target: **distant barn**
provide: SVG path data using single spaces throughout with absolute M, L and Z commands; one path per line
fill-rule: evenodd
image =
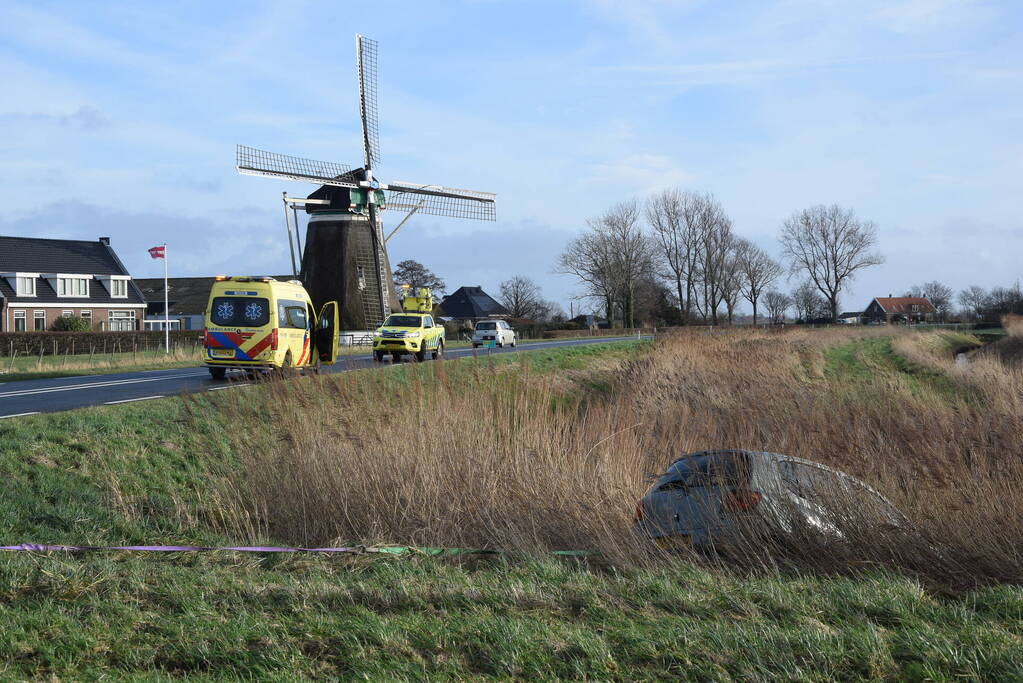
M 441 316 L 455 320 L 464 321 L 492 318 L 506 318 L 510 316 L 510 312 L 501 304 L 485 292 L 479 286 L 473 287 L 463 286 L 444 298 L 440 304 Z
M 876 323 L 922 322 L 932 320 L 936 313 L 936 309 L 929 299 L 922 297 L 878 297 L 873 300 L 863 313 L 863 320 L 868 323 Z

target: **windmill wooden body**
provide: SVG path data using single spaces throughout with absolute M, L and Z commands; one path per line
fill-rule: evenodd
M 305 205 L 309 217 L 304 248 L 301 255 L 301 278 L 316 306 L 331 300 L 340 301 L 342 329 L 367 330 L 379 326 L 390 312 L 400 308 L 390 275 L 391 270 L 386 248 L 386 241 L 415 213 L 482 220 L 496 220 L 494 193 L 404 182 L 381 183 L 374 174 L 380 159 L 379 147 L 377 91 L 377 47 L 375 41 L 356 35 L 356 51 L 364 157 L 362 167 L 282 155 L 238 145 L 236 165 L 239 173 L 321 184 L 308 198 L 320 202 Z M 380 212 L 388 208 L 409 212 L 386 240 L 383 235 Z

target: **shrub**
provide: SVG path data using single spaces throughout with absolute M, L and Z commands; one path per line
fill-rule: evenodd
M 73 315 L 62 315 L 55 320 L 51 326 L 51 331 L 82 332 L 87 332 L 91 330 L 91 324 L 89 320 Z

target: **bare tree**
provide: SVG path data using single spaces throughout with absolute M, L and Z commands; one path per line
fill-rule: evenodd
M 959 292 L 958 297 L 958 301 L 963 310 L 974 320 L 982 316 L 988 297 L 988 293 L 981 287 L 974 285 Z
M 652 196 L 646 202 L 646 215 L 662 258 L 674 287 L 685 324 L 692 315 L 698 280 L 704 239 L 717 215 L 723 211 L 711 195 L 679 190 L 672 187 Z
M 792 305 L 792 299 L 787 295 L 776 290 L 769 290 L 763 294 L 764 302 L 772 323 L 784 322 L 786 312 Z
M 541 311 L 544 303 L 539 286 L 531 279 L 524 276 L 518 275 L 504 281 L 500 285 L 500 292 L 501 302 L 513 318 L 539 319 L 538 315 Z
M 719 308 L 724 299 L 724 295 L 728 288 L 729 277 L 732 273 L 731 261 L 734 250 L 734 238 L 731 221 L 720 206 L 715 203 L 711 210 L 711 214 L 701 227 L 706 231 L 702 235 L 699 269 L 701 296 L 698 302 L 698 307 L 704 319 L 709 319 L 712 324 L 717 324 Z
M 758 302 L 764 291 L 774 283 L 783 272 L 782 266 L 773 259 L 763 250 L 748 240 L 740 239 L 737 245 L 737 257 L 741 271 L 743 284 L 742 295 L 752 305 L 753 325 L 757 325 L 758 315 Z
M 945 321 L 951 312 L 954 292 L 951 288 L 937 281 L 931 281 L 921 285 L 913 286 L 906 295 L 913 297 L 920 297 L 927 298 L 935 308 L 940 320 Z
M 569 242 L 564 252 L 558 257 L 554 272 L 575 276 L 584 287 L 584 297 L 599 300 L 604 309 L 609 326 L 613 327 L 616 289 L 616 285 L 610 241 L 600 229 L 597 220 L 589 220 L 587 231 Z
M 796 212 L 784 222 L 780 235 L 783 252 L 789 262 L 791 274 L 805 273 L 816 288 L 828 301 L 832 320 L 837 319 L 840 293 L 859 270 L 883 262 L 883 256 L 874 250 L 877 242 L 877 226 L 872 222 L 859 220 L 853 211 L 836 205 L 818 205 Z
M 808 322 L 814 319 L 824 317 L 829 312 L 829 302 L 822 296 L 817 288 L 810 280 L 803 282 L 793 290 L 791 297 L 797 319 Z
M 630 328 L 635 326 L 635 302 L 637 285 L 642 278 L 653 271 L 654 253 L 652 242 L 642 229 L 639 206 L 637 200 L 629 200 L 615 205 L 605 212 L 599 219 L 599 225 L 609 241 L 613 267 L 613 277 L 617 285 L 618 297 L 622 307 L 624 325 Z
M 732 325 L 736 308 L 744 288 L 744 279 L 742 267 L 739 258 L 737 240 L 732 240 L 731 246 L 720 270 L 720 278 L 721 298 L 726 308 L 727 322 Z
M 413 292 L 423 286 L 431 289 L 438 294 L 442 293 L 446 287 L 444 280 L 428 269 L 423 264 L 411 259 L 406 259 L 398 263 L 392 275 L 396 289 L 400 291 L 403 284 L 408 284 Z

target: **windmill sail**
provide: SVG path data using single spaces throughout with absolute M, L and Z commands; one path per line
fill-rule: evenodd
M 496 219 L 496 195 L 492 193 L 431 185 L 422 185 L 400 182 L 387 185 L 387 208 L 403 209 L 431 215 L 492 221 Z
M 358 188 L 357 172 L 347 165 L 338 163 L 319 161 L 275 153 L 237 144 L 236 155 L 236 165 L 239 172 L 243 174 L 287 179 L 340 187 Z
M 380 162 L 377 93 L 377 41 L 356 34 L 356 51 L 360 101 L 360 115 L 362 127 L 364 150 L 365 167 L 373 170 Z

